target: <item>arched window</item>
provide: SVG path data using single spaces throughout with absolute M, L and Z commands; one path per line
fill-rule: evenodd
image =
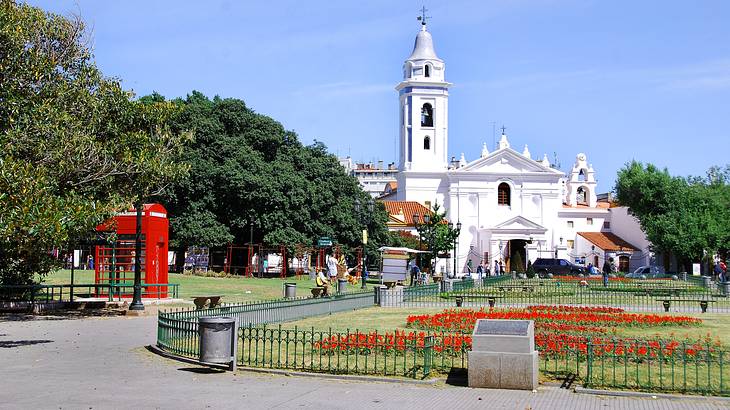
M 583 168 L 579 172 L 578 177 L 578 181 L 585 181 L 586 179 L 586 174 Z
M 424 150 L 430 150 L 430 137 L 428 136 L 427 135 L 424 139 L 424 141 L 423 146 Z
M 503 182 L 499 184 L 498 189 L 498 205 L 504 205 L 509 206 L 511 203 L 511 195 L 510 188 L 509 184 Z
M 430 77 L 430 72 L 431 68 L 430 65 L 426 65 L 425 68 L 425 77 Z
M 577 191 L 576 200 L 577 204 L 587 205 L 588 201 L 588 193 L 587 191 L 584 187 L 580 186 L 582 187 L 578 187 Z
M 432 106 L 428 103 L 426 103 L 422 106 L 421 115 L 421 126 L 428 127 L 433 127 L 433 110 Z

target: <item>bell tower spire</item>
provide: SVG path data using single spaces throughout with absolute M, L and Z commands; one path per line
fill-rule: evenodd
M 400 112 L 400 153 L 399 170 L 404 171 L 416 171 L 431 172 L 446 171 L 448 167 L 448 88 L 452 85 L 445 81 L 445 63 L 436 54 L 432 36 L 427 27 L 427 20 L 431 18 L 426 14 L 427 9 L 423 6 L 417 19 L 421 22 L 420 30 L 416 36 L 412 53 L 405 61 L 403 67 L 403 80 L 395 88 L 399 92 Z

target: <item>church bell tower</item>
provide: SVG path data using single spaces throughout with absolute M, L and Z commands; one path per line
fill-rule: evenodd
M 419 19 L 421 23 L 420 31 L 416 37 L 413 51 L 403 65 L 403 81 L 398 84 L 396 89 L 399 93 L 400 111 L 400 149 L 399 170 L 404 171 L 438 172 L 446 171 L 448 166 L 448 88 L 452 85 L 444 80 L 445 64 L 435 53 L 432 36 L 427 29 L 425 12 Z

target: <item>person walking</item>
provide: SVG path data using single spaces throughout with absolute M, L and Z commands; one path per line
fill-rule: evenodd
M 612 271 L 611 263 L 610 263 L 608 259 L 604 261 L 604 264 L 602 270 L 603 283 L 604 287 L 608 287 L 608 282 L 609 276 Z
M 480 262 L 478 266 L 476 271 L 478 280 L 482 280 L 483 275 L 484 271 L 484 267 L 482 262 Z
M 497 276 L 500 274 L 499 265 L 499 264 L 498 260 L 495 260 L 494 263 L 494 275 Z

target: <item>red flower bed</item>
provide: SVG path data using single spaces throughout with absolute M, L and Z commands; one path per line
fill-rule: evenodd
M 534 306 L 524 309 L 517 309 L 501 310 L 497 309 L 485 310 L 447 310 L 442 313 L 431 315 L 412 315 L 407 317 L 407 326 L 425 330 L 471 332 L 477 319 L 509 319 L 534 320 L 538 329 L 545 323 L 575 326 L 612 327 L 623 326 L 640 327 L 663 326 L 683 326 L 700 324 L 701 320 L 683 316 L 665 316 L 649 314 L 638 314 L 626 313 L 616 308 L 581 308 L 566 306 Z

